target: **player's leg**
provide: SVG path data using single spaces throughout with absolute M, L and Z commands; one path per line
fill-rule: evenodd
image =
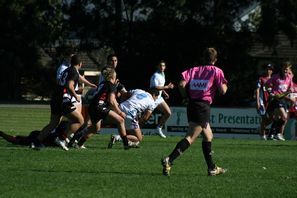
M 85 133 L 79 140 L 77 144 L 78 146 L 78 148 L 83 148 L 84 143 L 94 134 L 95 134 L 100 130 L 101 126 L 101 124 L 102 120 L 97 120 L 99 121 L 92 120 L 92 124 L 88 127 L 88 129 Z
M 276 139 L 283 141 L 285 140 L 284 137 L 284 131 L 285 127 L 288 117 L 287 113 L 285 109 L 286 108 L 280 107 L 275 110 L 275 113 L 276 117 L 280 117 L 278 118 L 280 119 L 276 120 L 277 130 L 278 128 L 277 132 Z
M 37 150 L 41 149 L 43 146 L 43 141 L 50 135 L 51 131 L 52 131 L 57 127 L 61 120 L 62 116 L 60 115 L 51 113 L 51 116 L 49 124 L 44 127 L 34 141 L 31 147 Z
M 111 110 L 110 110 L 107 115 L 106 120 L 109 124 L 110 123 L 117 125 L 118 131 L 120 136 L 121 136 L 125 150 L 129 148 L 128 143 L 128 141 L 125 126 L 124 118 L 119 115 L 113 111 Z
M 67 130 L 69 135 L 75 133 L 82 125 L 83 127 L 84 121 L 83 117 L 81 113 L 81 112 L 74 110 L 76 111 L 73 111 L 66 115 L 64 116 L 67 117 L 69 119 L 70 123 L 68 130 Z
M 1 137 L 7 141 L 14 144 L 17 144 L 18 140 L 17 142 L 17 136 L 10 135 L 2 131 L 0 131 L 0 137 Z
M 163 175 L 167 176 L 170 175 L 171 165 L 172 165 L 174 160 L 184 153 L 196 139 L 200 134 L 202 130 L 202 127 L 193 122 L 190 122 L 189 125 L 188 131 L 185 137 L 177 143 L 175 148 L 173 150 L 170 155 L 162 159 L 161 164 L 162 162 L 163 168 Z
M 141 140 L 142 142 L 143 138 L 143 135 L 140 128 L 135 128 L 137 129 L 133 129 L 129 130 L 129 133 L 127 130 L 127 137 L 129 141 L 129 145 L 134 148 L 139 148 L 139 144 Z
M 156 108 L 162 113 L 162 115 L 158 123 L 157 130 L 158 134 L 163 138 L 167 138 L 166 137 L 162 131 L 162 129 L 168 119 L 171 115 L 171 110 L 167 103 L 163 100 Z

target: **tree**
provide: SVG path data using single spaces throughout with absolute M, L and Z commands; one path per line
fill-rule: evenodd
M 0 54 L 1 59 L 0 60 L 3 70 L 1 73 L 1 81 L 0 86 L 1 90 L 6 90 L 5 92 L 1 92 L 0 95 L 1 99 L 11 100 L 20 99 L 25 89 L 26 91 L 27 84 L 23 84 L 34 74 L 34 83 L 41 83 L 44 81 L 38 78 L 40 74 L 36 75 L 36 69 L 41 70 L 39 62 L 39 49 L 45 46 L 51 45 L 58 39 L 61 34 L 63 16 L 61 10 L 61 1 L 57 0 L 40 1 L 36 0 L 25 1 L 9 0 L 4 0 L 0 2 L 0 16 L 2 20 L 0 22 L 1 30 L 0 43 L 1 47 Z
M 278 43 L 277 38 L 275 37 L 277 33 L 281 32 L 287 35 L 288 39 L 292 41 L 296 39 L 297 33 L 297 2 L 293 0 L 272 1 L 266 0 L 261 0 L 261 21 L 258 28 L 258 32 L 265 46 L 271 47 L 275 47 Z

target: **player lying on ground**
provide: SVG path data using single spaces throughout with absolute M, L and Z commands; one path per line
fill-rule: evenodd
M 11 143 L 16 145 L 31 146 L 34 141 L 40 133 L 42 131 L 35 130 L 31 132 L 27 136 L 19 135 L 10 135 L 2 131 L 0 131 L 0 137 Z M 47 146 L 55 146 L 57 145 L 55 141 L 58 136 L 61 135 L 65 135 L 65 132 L 67 128 L 67 121 L 62 121 L 58 126 L 57 128 L 53 130 L 50 134 L 43 142 L 44 145 Z

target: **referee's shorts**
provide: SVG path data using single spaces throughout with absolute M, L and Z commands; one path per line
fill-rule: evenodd
M 200 100 L 190 100 L 187 107 L 187 112 L 188 122 L 193 122 L 199 125 L 203 128 L 206 128 L 207 125 L 210 121 L 210 105 L 208 102 Z

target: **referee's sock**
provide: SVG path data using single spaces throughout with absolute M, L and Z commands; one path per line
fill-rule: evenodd
M 189 148 L 190 144 L 186 138 L 184 138 L 179 142 L 178 142 L 176 146 L 172 152 L 169 156 L 169 162 L 171 163 L 178 157 L 186 150 Z
M 204 157 L 208 167 L 208 170 L 213 170 L 215 168 L 215 164 L 213 163 L 212 156 L 212 152 L 211 148 L 212 146 L 212 142 L 210 142 L 202 141 L 202 148 Z

